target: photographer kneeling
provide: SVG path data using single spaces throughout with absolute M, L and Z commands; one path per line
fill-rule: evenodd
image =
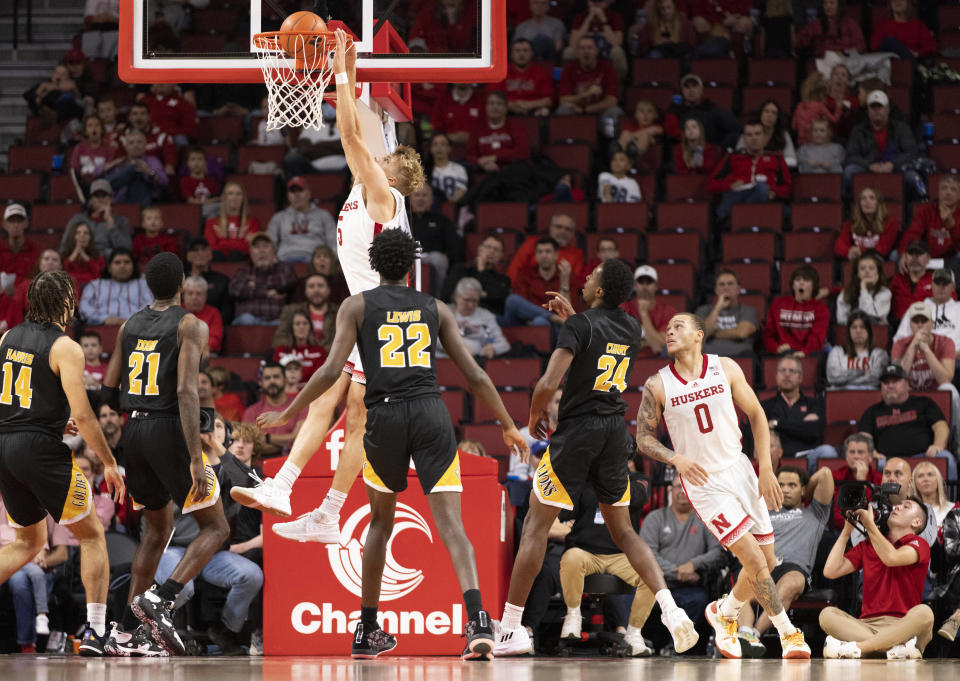
M 829 607 L 820 612 L 819 625 L 827 635 L 823 653 L 824 658 L 858 658 L 886 653 L 888 659 L 919 658 L 932 637 L 934 615 L 930 607 L 921 603 L 922 593 L 930 558 L 929 544 L 917 535 L 927 526 L 927 508 L 915 497 L 908 497 L 892 509 L 886 522 L 887 532 L 886 537 L 877 526 L 872 508 L 847 511 L 845 526 L 826 560 L 823 572 L 826 578 L 835 579 L 863 569 L 863 602 L 859 619 L 835 607 Z M 869 539 L 844 553 L 855 526 L 859 522 Z

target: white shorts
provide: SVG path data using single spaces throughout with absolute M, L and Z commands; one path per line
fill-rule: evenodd
M 351 380 L 366 386 L 366 380 L 361 361 L 358 345 L 355 344 L 347 361 L 343 371 L 351 375 Z
M 737 463 L 722 471 L 708 474 L 708 482 L 703 485 L 688 484 L 681 478 L 684 490 L 692 506 L 704 524 L 724 547 L 728 547 L 748 532 L 754 535 L 759 544 L 773 544 L 774 540 L 772 525 L 764 499 L 760 496 L 758 478 L 749 459 L 741 455 Z

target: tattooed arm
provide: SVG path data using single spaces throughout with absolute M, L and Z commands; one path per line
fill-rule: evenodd
M 698 485 L 705 483 L 708 475 L 698 464 L 666 447 L 657 439 L 657 430 L 663 411 L 664 392 L 660 374 L 654 374 L 648 378 L 644 386 L 642 400 L 638 414 L 637 442 L 639 450 L 651 458 L 674 466 L 686 482 Z

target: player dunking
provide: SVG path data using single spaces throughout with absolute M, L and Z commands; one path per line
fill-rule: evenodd
M 691 505 L 721 544 L 733 553 L 743 566 L 733 590 L 724 599 L 708 604 L 705 616 L 715 630 L 715 645 L 726 658 L 742 658 L 737 620 L 741 607 L 754 595 L 778 630 L 784 658 L 810 658 L 810 651 L 801 631 L 792 626 L 770 574 L 776 563 L 773 530 L 767 509 L 780 509 L 784 495 L 772 470 L 768 425 L 762 406 L 734 360 L 701 353 L 704 333 L 703 320 L 690 313 L 680 313 L 671 318 L 666 330 L 666 347 L 674 361 L 646 380 L 638 420 L 637 446 L 648 456 L 676 467 Z M 741 451 L 741 436 L 735 406 L 740 408 L 750 420 L 760 472 L 759 480 L 748 458 Z M 670 435 L 675 451 L 660 444 L 656 432 L 662 415 Z
M 153 303 L 132 315 L 117 331 L 116 350 L 110 360 L 104 382 L 102 400 L 131 415 L 120 440 L 128 459 L 125 469 L 129 491 L 135 502 L 144 508 L 145 530 L 132 562 L 128 606 L 105 646 L 109 654 L 122 656 L 158 654 L 149 641 L 150 635 L 168 654 L 183 655 L 186 649 L 173 624 L 173 603 L 185 584 L 196 576 L 226 540 L 230 531 L 221 505 L 219 484 L 201 449 L 199 396 L 197 390 L 200 359 L 208 344 L 208 326 L 180 305 L 184 276 L 181 260 L 173 253 L 161 253 L 153 257 L 145 268 L 145 279 L 155 299 Z M 152 584 L 160 558 L 170 539 L 173 520 L 173 501 L 197 520 L 199 532 L 165 583 L 146 590 Z
M 400 230 L 389 230 L 376 236 L 370 249 L 369 262 L 381 277 L 382 285 L 346 299 L 338 311 L 336 336 L 328 359 L 284 412 L 266 412 L 257 418 L 261 429 L 284 423 L 335 383 L 356 342 L 367 376 L 365 400 L 368 411 L 363 441 L 366 458 L 363 474 L 371 510 L 371 521 L 363 551 L 361 617 L 353 638 L 352 655 L 356 658 L 371 658 L 396 647 L 396 639 L 381 629 L 376 618 L 387 544 L 392 534 L 397 494 L 405 489 L 411 458 L 440 535 L 451 556 L 468 615 L 463 659 L 489 659 L 494 644 L 492 622 L 482 606 L 473 548 L 464 530 L 461 515 L 461 485 L 457 444 L 450 416 L 440 397 L 434 357 L 438 339 L 469 382 L 471 392 L 492 410 L 503 428 L 503 439 L 510 452 L 516 447 L 524 460 L 530 451 L 505 408 L 493 384 L 463 344 L 455 317 L 447 306 L 428 295 L 405 286 L 403 280 L 415 261 L 417 245 L 411 236 Z
M 523 607 L 542 564 L 548 532 L 561 509 L 572 510 L 587 479 L 596 489 L 600 512 L 612 538 L 645 584 L 654 592 L 662 611 L 662 621 L 673 637 L 677 653 L 690 649 L 698 638 L 692 622 L 675 603 L 653 553 L 633 529 L 627 508 L 630 502 L 628 461 L 637 450 L 624 420 L 626 405 L 620 394 L 627 389 L 642 334 L 639 323 L 618 307 L 631 293 L 634 281 L 629 267 L 621 261 L 614 258 L 599 266 L 587 277 L 582 295 L 590 310 L 576 315 L 568 300 L 558 295 L 549 303 L 550 310 L 566 319 L 546 371 L 536 386 L 531 400 L 529 429 L 541 439 L 548 437 L 542 414 L 566 373 L 567 379 L 560 404 L 558 425 L 536 472 L 508 594 L 494 652 L 495 656 L 533 654 L 533 644 L 521 622 Z
M 80 346 L 63 332 L 75 309 L 76 294 L 71 277 L 62 270 L 40 273 L 30 283 L 26 321 L 5 333 L 0 341 L 3 387 L 0 397 L 0 493 L 16 533 L 16 540 L 0 548 L 0 584 L 8 579 L 41 552 L 47 539 L 45 519 L 48 513 L 57 522 L 68 527 L 81 544 L 81 577 L 87 596 L 87 621 L 78 652 L 86 656 L 102 656 L 106 633 L 106 600 L 109 578 L 109 562 L 103 528 L 94 510 L 88 483 L 62 438 L 71 411 L 77 431 L 104 462 L 104 477 L 116 503 L 124 498 L 124 482 L 90 405 L 83 382 L 84 358 Z
M 420 188 L 426 179 L 417 152 L 403 145 L 386 157 L 374 158 L 364 142 L 355 98 L 356 46 L 346 47 L 346 34 L 338 28 L 334 68 L 337 80 L 337 122 L 346 159 L 355 182 L 338 218 L 338 255 L 351 295 L 379 286 L 380 276 L 370 267 L 368 250 L 375 235 L 384 230 L 401 228 L 406 196 Z M 291 515 L 290 496 L 292 488 L 303 468 L 322 445 L 337 405 L 347 396 L 347 417 L 344 445 L 331 486 L 321 506 L 291 522 L 274 524 L 273 532 L 296 541 L 339 542 L 339 512 L 362 466 L 362 442 L 366 416 L 364 404 L 365 377 L 359 353 L 355 347 L 341 375 L 332 387 L 309 405 L 309 413 L 296 438 L 286 461 L 273 479 L 268 478 L 253 488 L 234 487 L 231 494 L 239 503 L 285 517 Z

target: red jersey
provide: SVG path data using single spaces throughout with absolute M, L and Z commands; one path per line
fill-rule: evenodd
M 940 206 L 938 201 L 915 205 L 911 223 L 899 242 L 898 250 L 902 253 L 906 251 L 906 246 L 914 240 L 925 240 L 929 248 L 931 258 L 938 258 L 951 257 L 960 250 L 960 202 L 956 205 L 952 213 L 953 226 L 949 227 L 943 220 L 940 213 Z
M 889 286 L 892 296 L 892 309 L 895 317 L 901 318 L 912 303 L 922 301 L 932 296 L 932 272 L 927 271 L 915 285 L 907 274 L 896 273 L 891 280 Z
M 211 175 L 207 175 L 202 178 L 195 178 L 189 175 L 180 177 L 179 187 L 181 198 L 185 200 L 192 198 L 204 200 L 220 195 L 220 188 L 219 183 L 215 177 Z
M 504 92 L 510 102 L 519 101 L 529 101 L 550 98 L 552 103 L 554 96 L 554 82 L 551 74 L 542 66 L 531 63 L 525 69 L 521 69 L 511 62 L 508 66 L 506 79 L 497 85 L 497 89 Z
M 450 89 L 446 91 L 440 98 L 433 110 L 430 119 L 431 124 L 436 132 L 450 133 L 457 132 L 469 132 L 477 120 L 479 120 L 485 109 L 485 103 L 482 88 L 474 88 L 470 97 L 464 102 L 458 102 L 453 99 Z
M 918 56 L 922 58 L 934 54 L 937 50 L 936 41 L 929 29 L 922 21 L 916 19 L 900 22 L 889 19 L 880 20 L 873 28 L 871 40 L 871 51 L 879 51 L 884 38 L 891 37 L 897 39 Z
M 878 234 L 871 231 L 864 235 L 853 234 L 850 220 L 844 223 L 835 243 L 835 255 L 840 258 L 847 259 L 850 248 L 855 245 L 863 252 L 871 249 L 877 251 L 883 258 L 887 257 L 893 248 L 900 230 L 900 221 L 892 216 L 888 216 L 882 232 Z
M 102 361 L 100 365 L 92 365 L 88 363 L 85 363 L 84 374 L 91 376 L 100 384 L 102 385 L 103 380 L 107 367 L 107 363 Z
M 213 250 L 219 250 L 225 255 L 232 251 L 237 251 L 245 254 L 249 253 L 249 243 L 245 235 L 255 233 L 261 230 L 258 220 L 254 217 L 248 216 L 246 229 L 241 229 L 239 223 L 239 216 L 228 216 L 227 232 L 225 237 L 220 237 L 217 233 L 217 228 L 219 224 L 219 217 L 211 218 L 206 221 L 204 235 Z
M 774 298 L 767 316 L 763 332 L 763 342 L 765 350 L 771 354 L 777 354 L 777 348 L 784 344 L 790 345 L 790 349 L 808 354 L 823 350 L 830 317 L 829 309 L 822 301 L 814 300 L 799 302 L 790 294 Z
M 738 181 L 749 184 L 756 182 L 757 175 L 765 175 L 770 189 L 778 198 L 789 199 L 792 191 L 792 177 L 782 154 L 765 152 L 755 157 L 746 153 L 732 152 L 722 158 L 707 182 L 707 191 L 713 193 L 722 193 L 731 190 L 734 183 Z
M 148 236 L 144 233 L 138 233 L 133 240 L 133 249 L 134 259 L 138 262 L 141 267 L 145 266 L 150 259 L 155 255 L 162 252 L 170 252 L 176 254 L 178 250 L 176 240 L 174 236 L 166 233 L 161 233 L 153 237 Z
M 595 67 L 589 70 L 582 68 L 578 60 L 568 62 L 563 68 L 557 90 L 558 96 L 579 95 L 595 85 L 600 85 L 602 93 L 588 98 L 582 101 L 581 105 L 586 106 L 596 103 L 609 96 L 619 97 L 619 78 L 611 62 L 600 58 Z
M 198 130 L 198 118 L 196 109 L 190 101 L 176 94 L 165 96 L 159 96 L 148 94 L 141 101 L 149 107 L 151 118 L 151 122 L 162 131 L 172 136 L 181 135 L 188 137 L 196 137 Z
M 894 547 L 910 546 L 917 551 L 918 561 L 910 566 L 889 567 L 884 564 L 870 541 L 866 540 L 858 544 L 845 554 L 845 558 L 851 562 L 856 570 L 863 570 L 863 601 L 860 615 L 862 619 L 883 616 L 904 617 L 911 608 L 921 603 L 930 560 L 930 548 L 925 540 L 913 534 L 908 534 L 893 542 Z
M 101 256 L 94 259 L 92 258 L 84 262 L 70 260 L 69 258 L 63 261 L 65 271 L 71 274 L 81 289 L 87 283 L 100 277 L 105 265 L 105 259 Z
M 516 277 L 511 279 L 511 291 L 535 304 L 540 305 L 548 301 L 547 291 L 560 291 L 560 282 L 559 269 L 555 269 L 553 277 L 546 280 L 541 276 L 538 266 L 523 267 Z
M 18 283 L 31 277 L 33 268 L 41 252 L 38 246 L 31 240 L 25 239 L 19 251 L 14 253 L 6 242 L 0 247 L 0 272 L 12 273 L 16 274 Z
M 476 165 L 478 158 L 491 155 L 495 156 L 499 165 L 503 165 L 517 160 L 530 158 L 530 145 L 528 136 L 524 127 L 516 120 L 508 116 L 500 125 L 494 128 L 485 120 L 479 120 L 475 125 L 471 133 L 467 149 L 467 161 Z
M 523 268 L 537 266 L 535 254 L 536 243 L 540 236 L 535 235 L 527 238 L 514 255 L 507 269 L 506 274 L 512 280 L 516 279 Z M 583 251 L 575 244 L 570 244 L 559 249 L 558 260 L 567 260 L 571 266 L 571 283 L 573 278 L 579 276 L 583 268 L 584 258 Z
M 243 404 L 239 397 L 236 393 L 224 393 L 221 397 L 214 400 L 215 408 L 218 414 L 228 421 L 235 422 L 239 422 L 243 419 L 244 408 Z
M 678 312 L 672 306 L 654 301 L 654 306 L 649 309 L 648 313 L 654 326 L 659 332 L 664 333 L 670 319 Z M 641 316 L 637 308 L 637 300 L 633 299 L 622 303 L 620 307 L 632 316 L 642 323 Z M 637 357 L 652 357 L 655 355 L 650 347 L 644 345 L 637 354 Z
M 198 312 L 193 313 L 199 319 L 207 324 L 209 332 L 209 336 L 208 345 L 211 352 L 219 352 L 222 346 L 223 334 L 223 327 L 222 318 L 219 310 L 206 303 L 203 308 Z

